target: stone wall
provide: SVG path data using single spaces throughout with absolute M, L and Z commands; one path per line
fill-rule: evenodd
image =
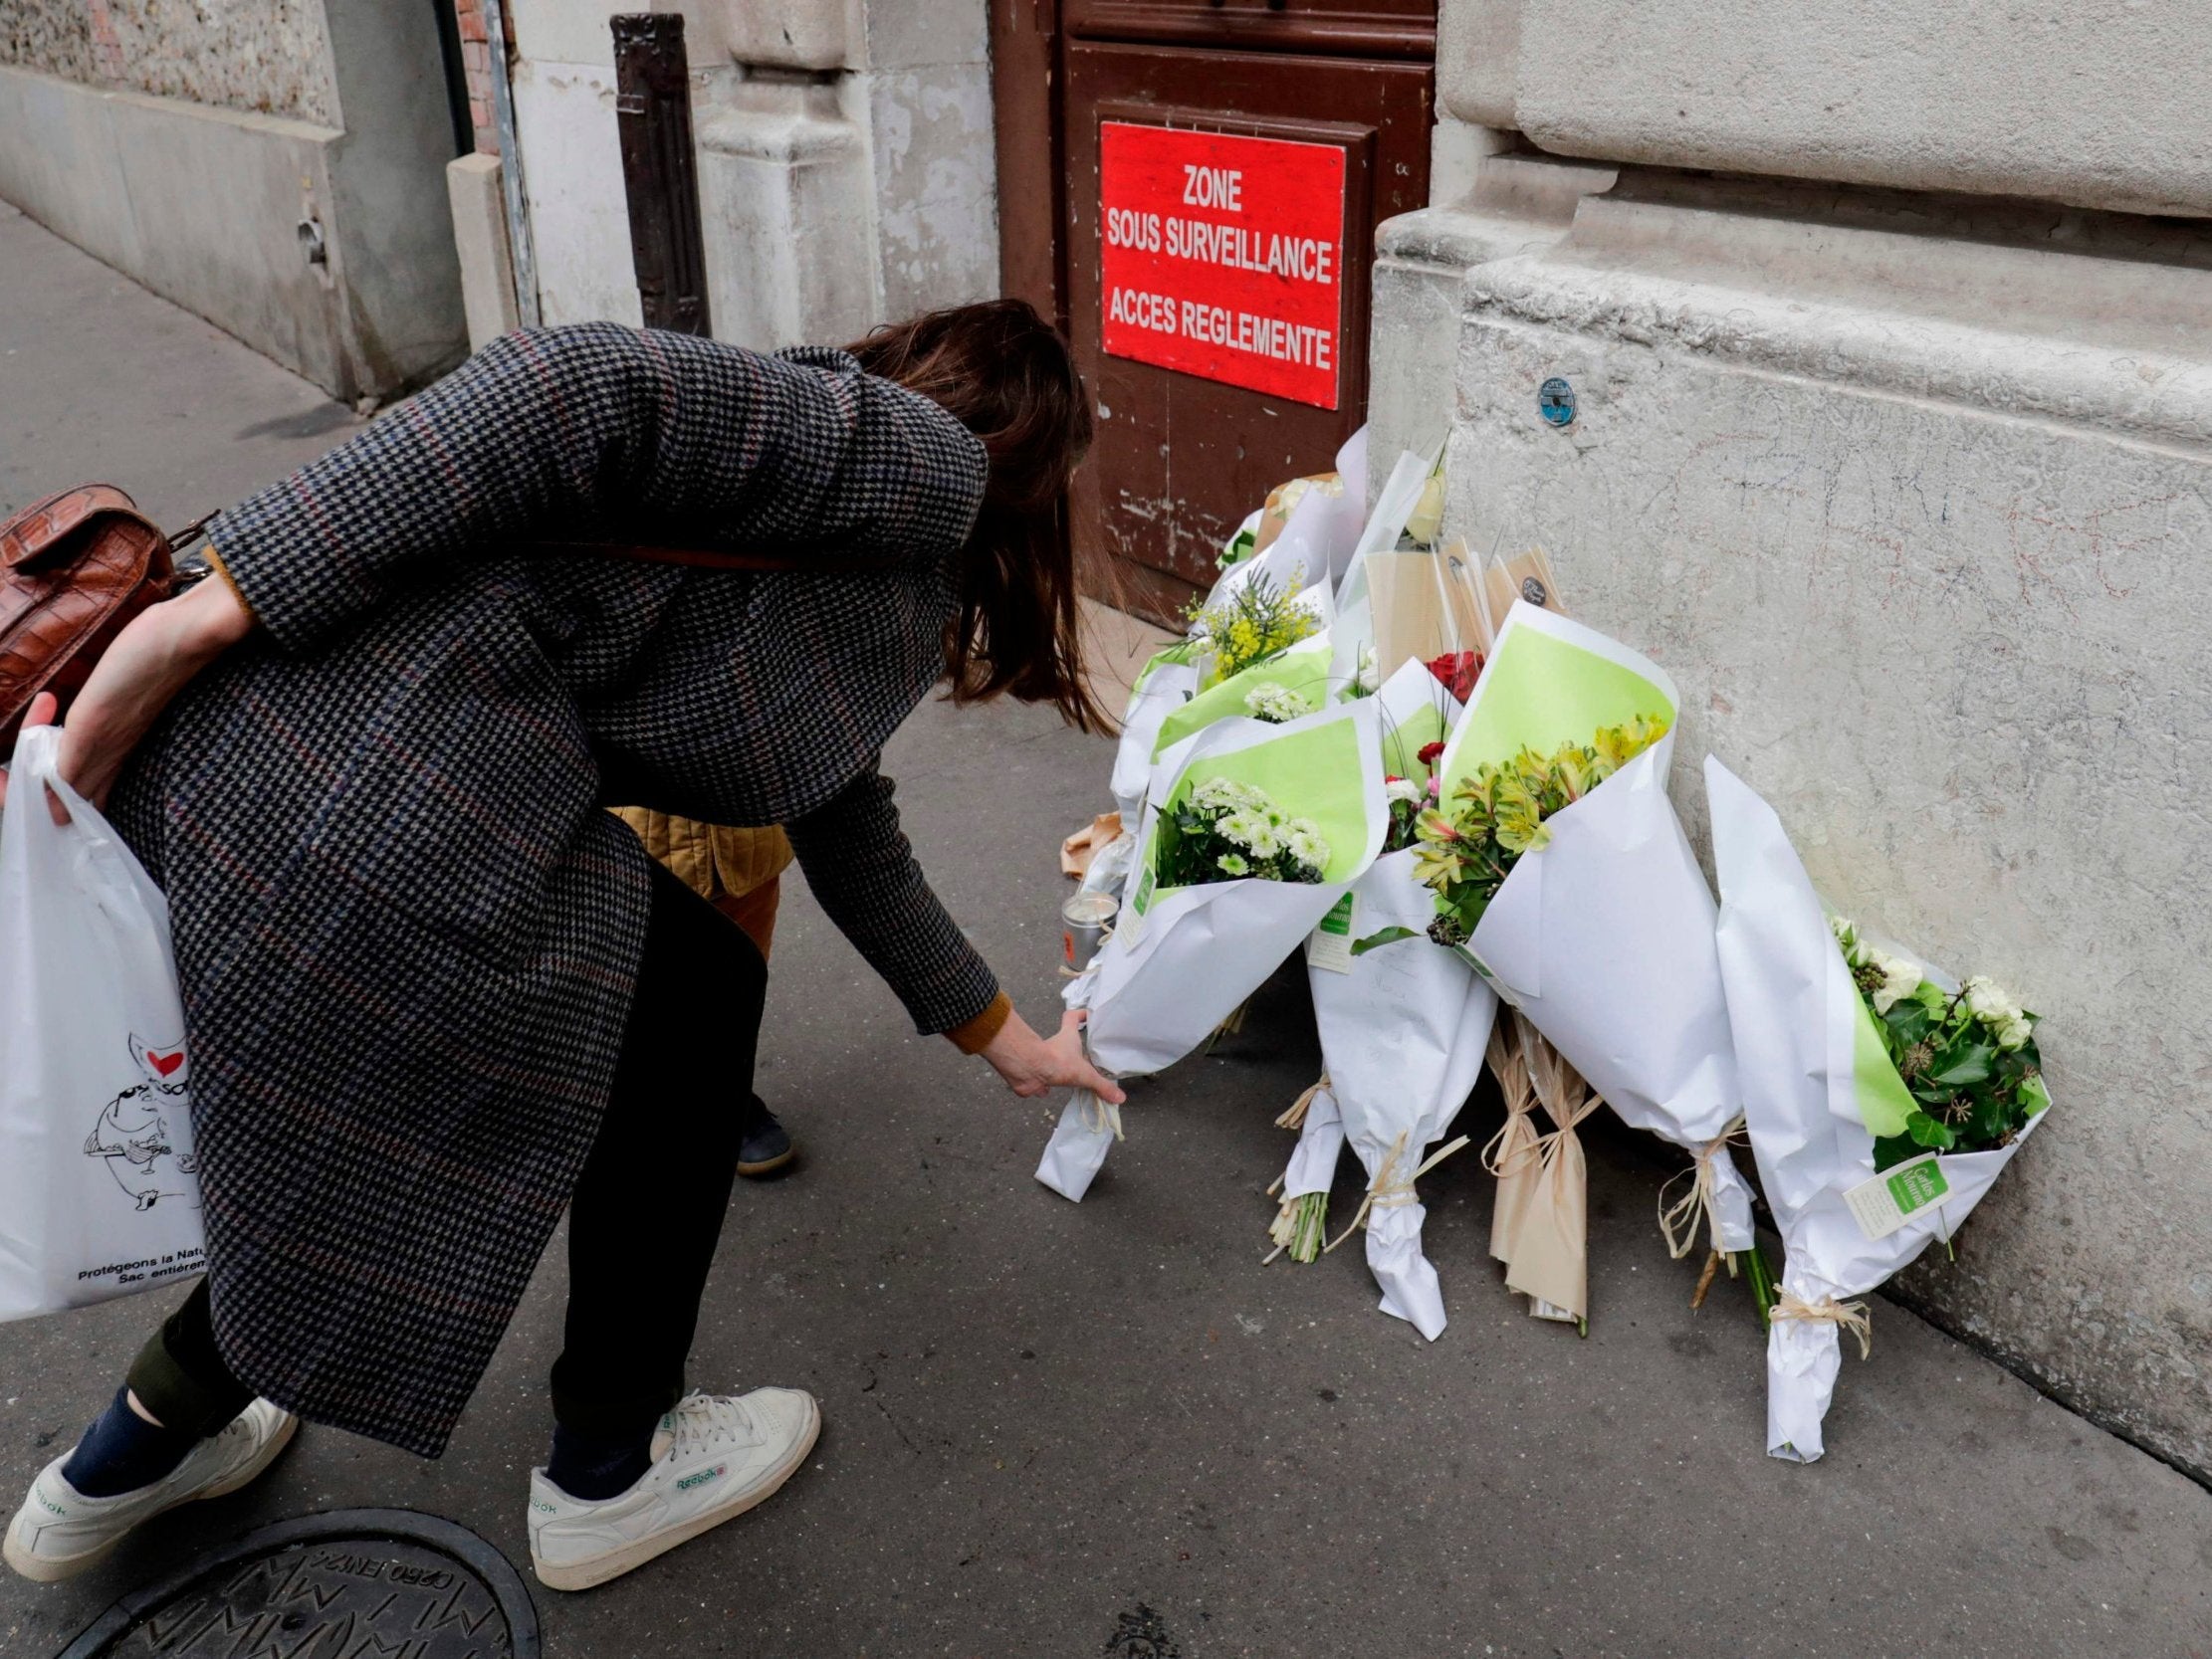
M 885 318 L 997 291 L 997 236 L 985 0 L 688 0 L 685 5 L 712 321 L 716 336 L 756 347 L 847 339 Z M 608 15 L 626 8 L 609 0 L 515 0 L 511 14 L 518 55 L 512 77 L 542 314 L 550 322 L 605 317 L 636 322 L 638 308 L 619 161 Z
M 229 0 L 217 7 L 186 0 L 10 0 L 0 11 L 0 62 L 87 84 L 118 87 L 224 109 L 281 116 L 331 127 L 341 125 L 321 0 Z
M 0 64 L 0 196 L 151 290 L 204 316 L 344 400 L 389 396 L 434 375 L 460 355 L 466 334 L 442 169 L 455 147 L 435 14 L 425 0 L 232 0 L 205 8 L 174 0 L 6 0 L 0 34 L 11 60 Z
M 1481 546 L 1544 543 L 1572 609 L 1663 661 L 1685 692 L 1678 803 L 1695 835 L 1704 821 L 1695 759 L 1710 748 L 1775 803 L 1829 901 L 1958 971 L 1991 974 L 2039 1009 L 2057 1113 L 1960 1235 L 1956 1262 L 1933 1252 L 1894 1291 L 2101 1420 L 2199 1474 L 2212 1477 L 2212 981 L 2191 900 L 2212 870 L 2212 775 L 2194 761 L 2209 707 L 2202 641 L 2212 608 L 2212 14 L 2177 0 L 2087 0 L 2068 8 L 1838 0 L 1818 20 L 1744 0 L 1444 0 L 1438 155 L 1459 157 L 1444 201 L 1384 228 L 1374 330 L 1376 453 L 1448 417 L 1449 530 Z M 1563 431 L 1539 417 L 1538 388 L 1555 375 L 1574 386 L 1578 415 Z

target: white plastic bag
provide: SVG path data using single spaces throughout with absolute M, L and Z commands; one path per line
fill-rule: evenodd
M 81 1306 L 178 1281 L 203 1267 L 202 1224 L 188 1092 L 189 1069 L 164 897 L 107 821 L 56 776 L 60 727 L 25 727 L 14 752 L 9 809 L 0 818 L 0 1321 Z M 50 785 L 70 811 L 68 826 L 53 823 L 44 796 Z

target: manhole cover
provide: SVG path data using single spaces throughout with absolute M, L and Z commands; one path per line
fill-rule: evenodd
M 493 1547 L 457 1524 L 403 1510 L 357 1510 L 307 1517 L 258 1530 L 119 1601 L 66 1648 L 59 1659 L 211 1659 L 247 1654 L 281 1655 L 283 1659 L 353 1659 L 356 1655 L 403 1656 L 407 1659 L 538 1659 L 540 1648 L 535 1609 L 519 1574 Z

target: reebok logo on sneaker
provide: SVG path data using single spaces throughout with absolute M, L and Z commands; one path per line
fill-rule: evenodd
M 689 1491 L 722 1477 L 727 1473 L 727 1465 L 718 1465 L 679 1479 L 675 1483 L 678 1490 Z

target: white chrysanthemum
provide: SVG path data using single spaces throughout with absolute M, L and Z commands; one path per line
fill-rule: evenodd
M 1193 804 L 1201 809 L 1223 810 L 1240 806 L 1239 793 L 1242 786 L 1226 778 L 1216 777 L 1200 783 L 1193 793 Z
M 1245 701 L 1246 711 L 1257 719 L 1277 724 L 1287 724 L 1312 712 L 1310 705 L 1296 692 L 1272 683 L 1260 683 L 1248 692 Z
M 1219 869 L 1231 878 L 1242 878 L 1249 874 L 1249 864 L 1243 856 L 1233 853 L 1220 855 L 1217 862 Z
M 1286 833 L 1285 845 L 1291 857 L 1303 866 L 1319 871 L 1327 865 L 1330 850 L 1325 840 L 1310 830 L 1293 828 Z
M 1255 844 L 1257 836 L 1270 833 L 1263 819 L 1244 809 L 1236 809 L 1225 814 L 1217 822 L 1216 831 L 1223 839 L 1248 851 L 1257 851 Z
M 1426 799 L 1426 791 L 1421 783 L 1405 778 L 1394 778 L 1386 781 L 1385 787 L 1387 799 L 1415 804 L 1423 804 Z
M 1250 836 L 1244 844 L 1254 857 L 1261 860 L 1269 859 L 1280 853 L 1283 844 L 1281 832 L 1275 827 L 1262 821 L 1249 821 Z

